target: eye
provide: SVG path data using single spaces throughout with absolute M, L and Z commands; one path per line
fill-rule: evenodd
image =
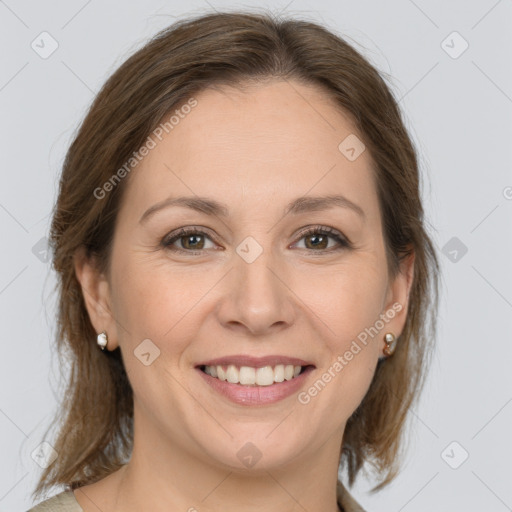
M 300 240 L 305 239 L 305 248 L 315 250 L 312 252 L 329 252 L 337 250 L 352 248 L 352 244 L 338 231 L 327 226 L 314 226 L 300 232 Z M 329 238 L 335 241 L 339 245 L 329 247 Z
M 182 252 L 186 252 L 195 253 L 192 251 L 201 251 L 209 247 L 205 247 L 205 238 L 209 238 L 205 232 L 199 229 L 192 227 L 188 228 L 182 228 L 176 233 L 172 233 L 162 241 L 162 245 L 171 251 Z M 181 245 L 181 247 L 173 247 L 174 243 L 178 241 Z
M 314 226 L 303 230 L 299 233 L 300 237 L 299 241 L 305 238 L 305 250 L 310 249 L 314 252 L 320 253 L 352 248 L 352 244 L 338 231 L 327 226 Z M 193 254 L 199 254 L 204 250 L 211 248 L 205 245 L 205 240 L 212 240 L 208 233 L 196 227 L 188 227 L 186 228 L 181 228 L 176 232 L 170 234 L 162 240 L 161 244 L 167 249 L 172 251 Z M 333 240 L 337 243 L 329 248 L 329 239 Z M 173 246 L 178 241 L 181 247 Z

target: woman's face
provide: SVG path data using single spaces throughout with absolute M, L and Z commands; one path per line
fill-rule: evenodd
M 170 446 L 221 466 L 244 469 L 262 455 L 266 468 L 281 466 L 296 457 L 308 457 L 327 447 L 336 458 L 345 424 L 368 390 L 388 331 L 399 335 L 404 325 L 411 274 L 398 276 L 393 282 L 388 275 L 379 207 L 369 150 L 361 151 L 354 127 L 320 90 L 294 82 L 278 81 L 250 87 L 244 92 L 232 88 L 210 89 L 196 95 L 197 105 L 166 134 L 131 173 L 116 224 L 109 279 L 101 282 L 97 304 L 88 306 L 95 329 L 108 331 L 110 350 L 119 345 L 135 395 L 136 443 Z M 198 367 L 221 357 L 230 380 L 241 378 L 252 385 L 220 381 L 218 366 L 215 378 Z M 282 374 L 287 365 L 308 366 L 307 371 L 291 380 Z

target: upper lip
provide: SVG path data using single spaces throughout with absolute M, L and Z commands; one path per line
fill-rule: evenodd
M 298 358 L 281 355 L 270 355 L 262 357 L 257 357 L 245 355 L 231 355 L 204 361 L 196 365 L 197 367 L 202 366 L 223 366 L 232 364 L 238 367 L 244 366 L 257 368 L 267 366 L 275 366 L 281 364 L 285 365 L 304 366 L 314 366 L 313 363 Z

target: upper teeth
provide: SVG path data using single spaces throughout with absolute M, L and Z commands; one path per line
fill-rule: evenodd
M 302 366 L 287 365 L 279 364 L 274 367 L 268 366 L 258 368 L 243 366 L 239 368 L 231 364 L 226 367 L 221 365 L 211 366 L 205 366 L 205 373 L 224 381 L 235 384 L 239 383 L 243 385 L 257 385 L 264 386 L 271 385 L 276 382 L 282 382 L 285 380 L 290 380 L 299 375 Z

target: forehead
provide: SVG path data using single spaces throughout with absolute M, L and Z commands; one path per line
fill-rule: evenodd
M 369 215 L 375 214 L 376 199 L 371 157 L 366 149 L 354 160 L 349 160 L 339 147 L 343 140 L 361 139 L 351 120 L 322 89 L 292 81 L 277 80 L 269 83 L 246 85 L 243 90 L 226 86 L 206 89 L 194 95 L 197 105 L 176 117 L 172 129 L 161 136 L 162 140 L 155 139 L 156 145 L 132 173 L 126 194 L 131 204 L 144 205 L 162 200 L 171 195 L 193 195 L 217 197 L 224 202 L 236 204 L 241 208 L 272 198 L 279 203 L 287 203 L 298 196 L 342 193 L 354 202 L 366 205 Z

